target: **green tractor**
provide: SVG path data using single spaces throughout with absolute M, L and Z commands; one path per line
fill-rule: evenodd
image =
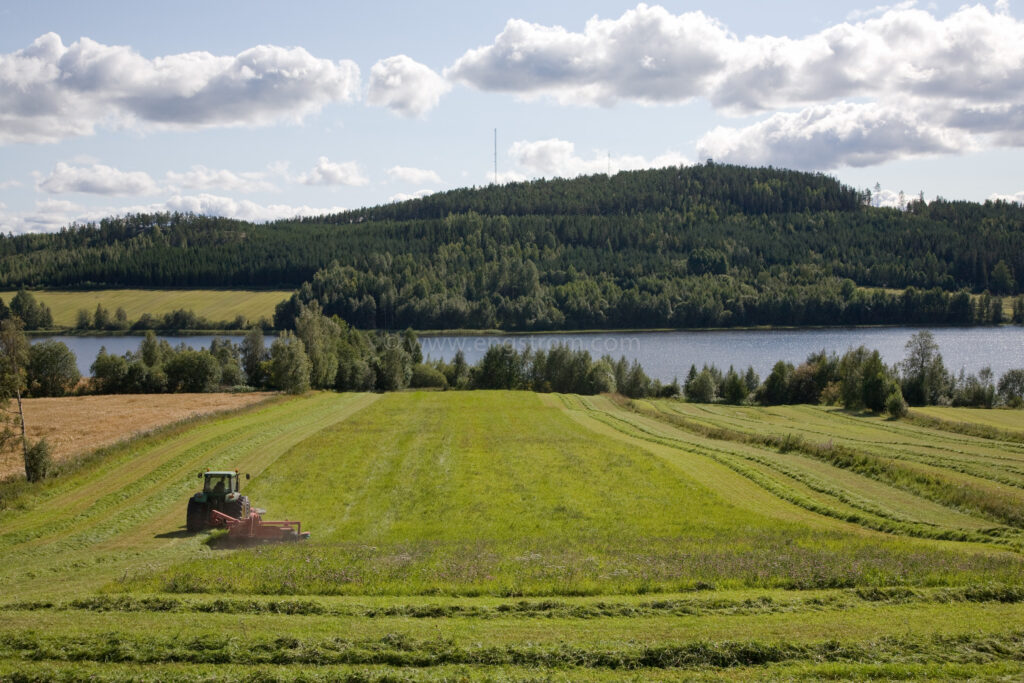
M 203 491 L 194 494 L 189 501 L 187 508 L 186 527 L 189 532 L 203 531 L 211 526 L 211 512 L 215 510 L 240 520 L 246 520 L 250 515 L 250 503 L 248 498 L 240 493 L 240 473 L 236 471 L 210 471 L 200 472 L 198 478 L 204 478 Z M 244 474 L 245 478 L 249 480 L 249 474 Z

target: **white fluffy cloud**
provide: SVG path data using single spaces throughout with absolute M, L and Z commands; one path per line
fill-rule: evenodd
M 994 201 L 999 200 L 1021 204 L 1024 204 L 1024 190 L 1009 195 L 1005 194 L 993 194 L 988 198 Z
M 435 171 L 411 167 L 399 166 L 395 166 L 387 170 L 388 177 L 395 181 L 404 182 L 417 185 L 434 184 L 439 184 L 442 182 L 440 177 Z
M 412 117 L 421 116 L 437 106 L 441 96 L 450 90 L 451 86 L 445 79 L 425 65 L 417 62 L 405 55 L 396 55 L 375 63 L 371 69 L 367 100 L 371 105 L 385 106 L 405 116 Z
M 83 215 L 84 208 L 72 202 L 64 200 L 43 200 L 37 202 L 32 210 L 20 213 L 9 213 L 0 209 L 0 232 L 5 232 L 18 234 L 28 232 L 51 232 L 56 231 L 72 222 L 75 216 Z
M 369 183 L 368 179 L 364 176 L 356 162 L 332 162 L 325 156 L 321 156 L 312 170 L 298 177 L 299 182 L 309 185 L 333 185 L 364 186 Z
M 262 205 L 254 202 L 209 194 L 193 195 L 176 195 L 165 201 L 146 205 L 89 207 L 62 200 L 52 200 L 38 201 L 32 210 L 19 213 L 8 213 L 0 205 L 0 231 L 18 234 L 29 232 L 53 232 L 73 223 L 80 224 L 111 216 L 123 215 L 129 213 L 147 213 L 169 211 L 190 212 L 205 215 L 226 217 L 255 222 L 263 222 L 300 216 L 313 216 L 345 211 L 343 207 L 335 206 L 319 208 L 304 205 L 296 206 L 281 204 Z
M 879 163 L 895 156 L 911 156 L 959 151 L 968 148 L 971 143 L 963 133 L 929 123 L 904 109 L 868 104 L 842 103 L 813 107 L 794 113 L 777 113 L 765 120 L 743 128 L 717 127 L 703 136 L 698 143 L 699 158 L 709 157 L 721 162 L 760 165 L 773 164 L 789 168 L 808 169 L 830 169 L 842 166 L 865 166 Z
M 848 13 L 846 17 L 847 21 L 858 21 L 884 14 L 889 11 L 895 9 L 900 10 L 913 8 L 917 4 L 917 0 L 903 0 L 905 1 L 890 5 L 878 5 L 869 9 L 856 9 Z
M 401 202 L 419 198 L 432 194 L 432 191 L 424 189 L 411 193 L 396 193 L 387 199 L 387 203 Z
M 277 187 L 268 180 L 265 173 L 253 172 L 244 172 L 238 173 L 224 169 L 211 169 L 202 165 L 197 165 L 182 173 L 170 171 L 166 173 L 165 180 L 168 187 L 175 191 L 191 189 L 209 190 L 214 189 L 247 193 L 276 191 Z
M 85 37 L 65 47 L 59 35 L 50 32 L 37 39 L 27 48 L 0 56 L 0 143 L 25 142 L 51 142 L 72 136 L 92 134 L 99 125 L 135 125 L 184 128 L 233 125 L 260 125 L 282 120 L 298 120 L 330 102 L 355 100 L 359 92 L 359 70 L 354 62 L 317 59 L 303 49 L 261 45 L 232 56 L 219 56 L 200 51 L 146 59 L 127 46 L 107 46 Z
M 856 23 L 842 23 L 802 38 L 751 36 L 740 39 L 717 20 L 698 11 L 675 15 L 661 7 L 641 4 L 616 19 L 590 19 L 581 33 L 511 19 L 492 45 L 468 51 L 447 71 L 447 76 L 481 89 L 553 96 L 562 101 L 609 104 L 621 100 L 648 102 L 681 102 L 699 95 L 728 110 L 752 112 L 819 103 L 839 98 L 901 94 L 995 102 L 1018 98 L 1024 85 L 1024 23 L 983 6 L 966 6 L 944 19 L 901 4 L 876 17 Z
M 566 103 L 585 102 L 607 104 L 623 99 L 651 102 L 677 102 L 706 93 L 711 86 L 710 80 L 725 67 L 727 55 L 735 41 L 721 24 L 701 12 L 691 12 L 676 16 L 661 8 L 642 4 L 613 20 L 590 19 L 582 33 L 573 33 L 561 27 L 550 27 L 515 19 L 510 20 L 492 45 L 470 50 L 460 57 L 446 73 L 448 77 L 481 89 L 528 94 L 549 94 Z
M 593 18 L 578 32 L 511 19 L 492 44 L 465 52 L 445 73 L 447 77 L 482 90 L 508 92 L 528 97 L 547 96 L 563 103 L 612 105 L 620 101 L 675 104 L 701 96 L 726 115 L 776 113 L 746 128 L 718 127 L 700 141 L 700 154 L 738 163 L 789 165 L 818 169 L 877 163 L 910 155 L 956 152 L 987 146 L 1024 146 L 1024 23 L 1009 15 L 1006 4 L 964 6 L 943 18 L 902 1 L 851 15 L 850 20 L 803 37 L 736 36 L 717 20 L 701 12 L 674 14 L 659 6 L 640 5 L 614 19 Z
M 527 173 L 515 172 L 502 178 L 507 181 L 539 176 L 552 177 L 574 177 L 579 175 L 640 169 L 682 165 L 691 163 L 683 156 L 674 152 L 669 152 L 650 159 L 641 156 L 633 155 L 611 157 L 606 154 L 596 154 L 591 160 L 576 155 L 574 143 L 556 138 L 546 140 L 514 142 L 509 151 L 509 156 Z
M 81 166 L 74 166 L 59 161 L 52 172 L 37 182 L 37 189 L 51 194 L 78 193 L 109 195 L 143 195 L 152 194 L 158 191 L 158 186 L 147 173 L 139 171 L 128 172 L 97 163 L 87 167 Z
M 344 211 L 343 207 L 317 208 L 306 206 L 293 206 L 281 204 L 262 205 L 254 202 L 207 194 L 202 194 L 195 196 L 174 196 L 165 203 L 165 210 L 186 212 L 214 216 L 220 216 L 255 222 L 263 222 L 298 216 L 309 216 Z

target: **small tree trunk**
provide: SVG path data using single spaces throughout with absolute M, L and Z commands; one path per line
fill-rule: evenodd
M 30 476 L 29 472 L 28 457 L 28 447 L 22 401 L 19 387 L 16 392 L 21 431 L 21 435 L 23 446 L 23 454 L 26 471 L 26 477 Z

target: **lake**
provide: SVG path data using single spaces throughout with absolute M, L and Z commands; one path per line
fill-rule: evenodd
M 789 330 L 675 331 L 661 332 L 587 333 L 487 336 L 433 336 L 420 338 L 424 356 L 449 361 L 461 349 L 470 365 L 480 360 L 490 345 L 509 344 L 520 350 L 527 348 L 547 348 L 560 343 L 589 351 L 595 358 L 606 354 L 640 361 L 650 376 L 668 382 L 675 377 L 684 378 L 691 364 L 715 364 L 724 370 L 731 365 L 744 369 L 750 364 L 764 378 L 778 359 L 799 364 L 811 353 L 824 349 L 842 354 L 849 348 L 862 345 L 879 350 L 885 362 L 890 365 L 904 358 L 906 341 L 923 327 L 888 327 L 884 328 L 844 328 Z M 998 377 L 1011 368 L 1024 367 L 1024 326 L 1007 327 L 930 328 L 940 348 L 947 368 L 955 372 L 963 368 L 971 374 L 988 365 Z M 66 343 L 76 354 L 81 372 L 86 375 L 101 346 L 105 346 L 108 352 L 120 354 L 138 348 L 142 338 L 137 336 L 88 337 L 58 336 L 52 338 Z M 172 345 L 184 343 L 195 348 L 208 347 L 213 336 L 164 336 Z M 227 336 L 239 344 L 243 336 Z

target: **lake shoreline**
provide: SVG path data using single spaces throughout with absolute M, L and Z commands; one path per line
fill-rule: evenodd
M 511 331 L 492 329 L 413 330 L 418 337 L 503 337 L 507 336 L 526 337 L 542 335 L 605 334 L 631 334 L 689 332 L 762 332 L 787 331 L 898 329 L 912 327 L 916 329 L 991 329 L 1024 327 L 1016 323 L 1002 323 L 998 325 L 920 325 L 909 323 L 896 324 L 769 326 L 771 325 L 722 327 L 616 328 L 589 328 L 566 330 L 545 330 Z M 75 328 L 54 328 L 45 330 L 26 330 L 25 334 L 30 337 L 66 336 L 71 337 L 119 337 L 130 336 L 144 337 L 150 330 L 159 336 L 244 336 L 249 329 L 214 329 L 184 330 L 180 329 L 112 330 L 86 330 Z M 263 329 L 264 336 L 276 336 L 282 330 L 272 329 Z M 394 329 L 387 332 L 399 333 L 405 330 Z M 358 328 L 363 332 L 375 330 Z
M 892 365 L 906 357 L 906 341 L 918 331 L 929 330 L 935 336 L 947 368 L 957 373 L 962 367 L 971 374 L 988 365 L 999 375 L 1011 368 L 1024 366 L 1024 328 L 1017 326 L 934 327 L 920 326 L 874 326 L 859 327 L 681 330 L 580 331 L 548 333 L 420 334 L 420 344 L 424 358 L 451 362 L 460 351 L 468 363 L 476 364 L 492 346 L 507 345 L 521 352 L 546 350 L 561 346 L 590 353 L 592 358 L 625 356 L 629 362 L 639 361 L 649 376 L 666 382 L 685 376 L 691 365 L 715 364 L 719 369 L 752 367 L 764 378 L 778 360 L 799 365 L 811 354 L 823 350 L 840 355 L 859 346 L 880 350 L 884 363 Z M 31 336 L 33 343 L 51 338 L 66 343 L 76 355 L 81 372 L 85 375 L 101 347 L 116 355 L 137 351 L 143 338 L 141 334 L 107 334 L 86 335 L 47 334 Z M 192 331 L 188 334 L 157 334 L 174 346 L 208 347 L 215 336 L 241 344 L 245 331 L 232 330 L 209 334 Z M 267 346 L 274 337 L 267 333 Z

